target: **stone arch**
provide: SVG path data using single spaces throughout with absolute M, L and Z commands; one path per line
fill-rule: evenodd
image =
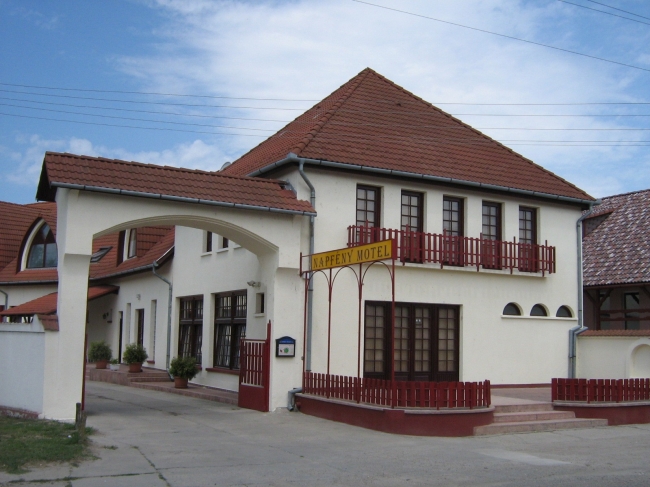
M 57 352 L 57 368 L 46 369 L 43 411 L 46 417 L 58 419 L 70 419 L 74 417 L 74 406 L 81 396 L 84 333 L 85 327 L 86 302 L 77 298 L 87 294 L 89 265 L 93 238 L 134 227 L 172 225 L 196 228 L 220 234 L 235 241 L 258 257 L 261 277 L 268 283 L 267 316 L 271 321 L 300 323 L 300 307 L 274 306 L 272 302 L 288 302 L 301 286 L 298 269 L 306 219 L 301 215 L 219 206 L 181 201 L 160 200 L 123 195 L 59 188 L 56 195 L 58 220 L 57 237 L 59 256 L 59 273 L 58 314 L 60 329 L 52 346 Z

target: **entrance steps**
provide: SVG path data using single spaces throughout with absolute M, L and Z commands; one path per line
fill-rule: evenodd
M 590 428 L 608 426 L 607 419 L 578 419 L 572 411 L 554 411 L 552 403 L 528 403 L 526 404 L 518 404 L 495 406 L 494 422 L 489 425 L 474 427 L 474 436 L 530 432 L 539 432 L 566 429 Z

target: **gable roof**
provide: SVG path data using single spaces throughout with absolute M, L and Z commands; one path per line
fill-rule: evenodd
M 54 201 L 57 187 L 193 203 L 295 214 L 316 215 L 309 202 L 297 199 L 295 194 L 289 189 L 285 189 L 286 183 L 274 180 L 224 175 L 220 173 L 133 162 L 63 153 L 46 152 L 37 193 L 37 200 Z
M 392 82 L 372 70 L 367 68 L 320 102 L 223 170 L 222 173 L 232 175 L 259 175 L 261 169 L 293 155 L 303 158 L 341 163 L 353 169 L 373 168 L 387 172 L 397 172 L 402 176 L 427 176 L 453 180 L 448 182 L 469 183 L 491 186 L 495 189 L 513 189 L 573 199 L 593 201 L 592 197 L 572 184 L 529 160 Z
M 584 221 L 586 225 L 591 219 L 598 223 L 583 240 L 583 277 L 585 286 L 597 286 L 639 283 L 650 283 L 650 189 L 603 198 L 600 206 Z
M 21 245 L 34 222 L 43 217 L 56 236 L 56 203 L 42 203 L 23 205 L 0 202 L 0 210 L 5 210 L 5 230 L 0 239 L 4 266 L 0 266 L 0 284 L 55 284 L 58 280 L 58 273 L 56 268 L 19 269 L 19 260 L 21 256 Z M 121 234 L 117 232 L 94 239 L 92 249 L 94 254 L 102 248 L 110 247 L 109 251 L 97 262 L 91 262 L 89 269 L 89 281 L 98 281 L 111 277 L 138 272 L 150 268 L 153 263 L 163 264 L 173 256 L 175 228 L 168 226 L 151 226 L 138 228 L 138 235 L 136 257 L 118 263 L 117 255 L 120 245 Z

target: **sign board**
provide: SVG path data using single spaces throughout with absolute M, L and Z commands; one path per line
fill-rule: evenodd
M 393 240 L 385 240 L 383 241 L 342 249 L 314 254 L 310 256 L 311 271 L 314 271 L 339 267 L 354 264 L 392 259 L 394 254 L 393 244 Z
M 295 357 L 295 346 L 296 340 L 288 336 L 285 336 L 280 338 L 276 339 L 276 357 Z

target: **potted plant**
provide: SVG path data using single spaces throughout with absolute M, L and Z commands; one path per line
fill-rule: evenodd
M 112 352 L 110 346 L 106 344 L 104 340 L 100 340 L 102 341 L 91 342 L 88 353 L 88 360 L 95 363 L 97 369 L 106 369 L 107 363 L 111 360 L 112 356 Z
M 176 357 L 171 361 L 169 373 L 174 376 L 174 382 L 175 388 L 188 388 L 188 381 L 194 378 L 198 372 L 196 361 L 195 357 Z
M 120 367 L 120 364 L 118 359 L 116 358 L 114 359 L 113 359 L 109 362 L 109 366 L 110 370 L 115 371 L 119 371 Z
M 129 372 L 132 373 L 138 372 L 142 372 L 142 363 L 149 357 L 145 349 L 142 345 L 136 343 L 132 343 L 127 345 L 123 354 L 123 361 L 129 365 Z

